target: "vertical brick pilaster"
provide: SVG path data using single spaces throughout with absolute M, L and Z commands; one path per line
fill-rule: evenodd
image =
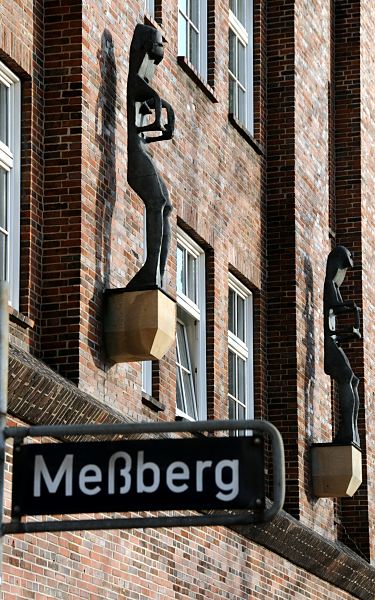
M 81 214 L 81 185 L 82 77 L 82 16 L 81 3 L 70 0 L 62 0 L 58 4 L 53 0 L 45 0 L 45 121 L 44 210 L 42 320 L 42 338 L 43 358 L 63 375 L 73 380 L 78 381 L 79 328 L 80 310 Z
M 298 455 L 296 439 L 298 430 L 297 405 L 296 313 L 295 234 L 295 181 L 294 148 L 295 140 L 294 117 L 295 108 L 294 71 L 294 0 L 285 0 L 281 2 L 269 2 L 267 18 L 268 76 L 267 98 L 268 104 L 267 153 L 267 223 L 268 283 L 267 287 L 268 301 L 268 384 L 269 418 L 280 430 L 284 438 L 288 484 L 286 509 L 297 517 L 299 513 L 299 490 Z

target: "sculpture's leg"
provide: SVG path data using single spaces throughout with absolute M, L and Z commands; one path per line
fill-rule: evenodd
M 353 414 L 353 418 L 354 432 L 355 435 L 354 440 L 357 445 L 360 446 L 360 440 L 358 428 L 358 424 L 359 402 L 359 397 L 358 390 L 359 380 L 355 375 L 353 376 L 352 385 L 355 402 Z
M 334 440 L 335 443 L 340 443 L 347 444 L 353 442 L 357 443 L 357 435 L 355 431 L 355 422 L 354 420 L 356 404 L 356 396 L 353 387 L 352 382 L 354 375 L 352 374 L 351 378 L 344 381 L 339 382 L 340 423 L 340 427 Z
M 146 211 L 146 242 L 147 254 L 145 263 L 142 267 L 136 274 L 126 287 L 127 290 L 141 290 L 150 289 L 161 286 L 159 268 L 161 242 L 163 234 L 163 209 L 149 208 Z
M 170 202 L 167 190 L 163 181 L 162 186 L 164 189 L 165 195 L 167 199 L 166 205 L 164 206 L 163 213 L 163 232 L 161 248 L 160 257 L 160 274 L 161 286 L 163 286 L 163 279 L 165 271 L 171 237 L 170 214 L 172 210 L 172 206 Z

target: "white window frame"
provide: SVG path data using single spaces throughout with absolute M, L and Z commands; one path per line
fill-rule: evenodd
M 254 110 L 253 87 L 253 0 L 245 0 L 245 22 L 241 23 L 234 13 L 229 8 L 229 29 L 235 35 L 237 43 L 241 43 L 245 48 L 245 120 L 240 119 L 238 103 L 238 92 L 236 95 L 237 99 L 236 106 L 230 107 L 230 111 L 236 119 L 238 119 L 252 135 L 254 131 Z M 228 64 L 229 79 L 234 79 L 237 90 L 239 87 L 243 88 L 235 74 L 231 72 Z M 230 43 L 228 50 L 230 53 Z
M 8 88 L 8 111 L 7 115 L 8 131 L 8 143 L 6 144 L 0 141 L 0 167 L 7 172 L 7 234 L 8 238 L 7 245 L 6 279 L 9 283 L 9 304 L 18 311 L 19 307 L 20 248 L 20 150 L 21 128 L 21 84 L 19 78 L 0 61 L 0 82 Z
M 247 288 L 235 277 L 229 272 L 228 283 L 228 302 L 229 300 L 229 290 L 231 290 L 244 300 L 244 340 L 242 340 L 229 330 L 229 320 L 228 323 L 228 356 L 230 351 L 245 361 L 245 419 L 254 419 L 254 392 L 253 369 L 253 296 L 251 291 Z M 229 414 L 229 398 L 238 403 L 238 399 L 229 394 L 229 363 L 228 365 L 228 416 Z
M 205 254 L 201 247 L 197 244 L 182 230 L 178 228 L 177 235 L 177 243 L 189 254 L 195 259 L 196 275 L 196 303 L 182 292 L 177 289 L 177 308 L 178 320 L 185 325 L 185 331 L 188 332 L 190 355 L 189 357 L 192 371 L 195 391 L 196 406 L 197 418 L 203 420 L 207 418 L 206 383 L 206 318 L 205 314 L 206 310 L 205 301 Z M 193 416 L 176 407 L 176 416 L 192 421 L 194 421 Z
M 155 16 L 155 0 L 145 0 L 145 13 L 154 18 Z
M 207 47 L 208 43 L 207 26 L 207 0 L 178 0 L 178 55 L 186 57 L 189 61 L 203 77 L 205 79 L 207 79 Z M 189 35 L 191 27 L 198 33 L 198 64 L 194 64 L 189 49 Z M 198 27 L 193 23 L 189 17 L 189 10 L 190 2 L 198 1 L 199 18 L 198 16 Z M 187 27 L 186 38 L 186 43 L 183 47 L 183 39 L 181 35 L 181 27 L 182 23 Z M 182 3 L 186 4 L 187 12 L 182 9 Z

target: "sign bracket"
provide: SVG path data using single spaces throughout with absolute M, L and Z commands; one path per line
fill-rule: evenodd
M 228 526 L 261 523 L 271 520 L 282 508 L 285 495 L 285 472 L 283 443 L 280 433 L 270 422 L 261 420 L 210 420 L 191 422 L 140 422 L 121 424 L 103 424 L 95 425 L 87 424 L 34 426 L 24 427 L 5 427 L 3 431 L 4 440 L 13 438 L 15 447 L 23 442 L 26 437 L 43 437 L 47 436 L 58 438 L 69 436 L 126 436 L 132 434 L 159 434 L 184 432 L 189 433 L 246 430 L 268 435 L 271 440 L 273 471 L 273 498 L 271 505 L 262 510 L 250 511 L 246 510 L 206 511 L 202 514 L 184 515 L 91 519 L 48 520 L 24 522 L 14 516 L 10 522 L 1 523 L 0 535 L 45 532 L 89 530 L 172 527 L 207 526 L 223 525 Z

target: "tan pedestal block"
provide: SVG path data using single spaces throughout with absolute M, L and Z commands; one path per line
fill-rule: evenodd
M 316 444 L 311 447 L 312 469 L 313 492 L 316 497 L 352 497 L 362 483 L 362 453 L 356 446 L 352 445 Z
M 159 289 L 142 291 L 128 291 L 121 289 L 119 290 L 107 290 L 105 295 L 104 336 L 106 355 L 109 360 L 116 363 L 149 360 L 158 360 L 162 358 L 175 341 L 176 329 L 176 304 L 172 299 Z

